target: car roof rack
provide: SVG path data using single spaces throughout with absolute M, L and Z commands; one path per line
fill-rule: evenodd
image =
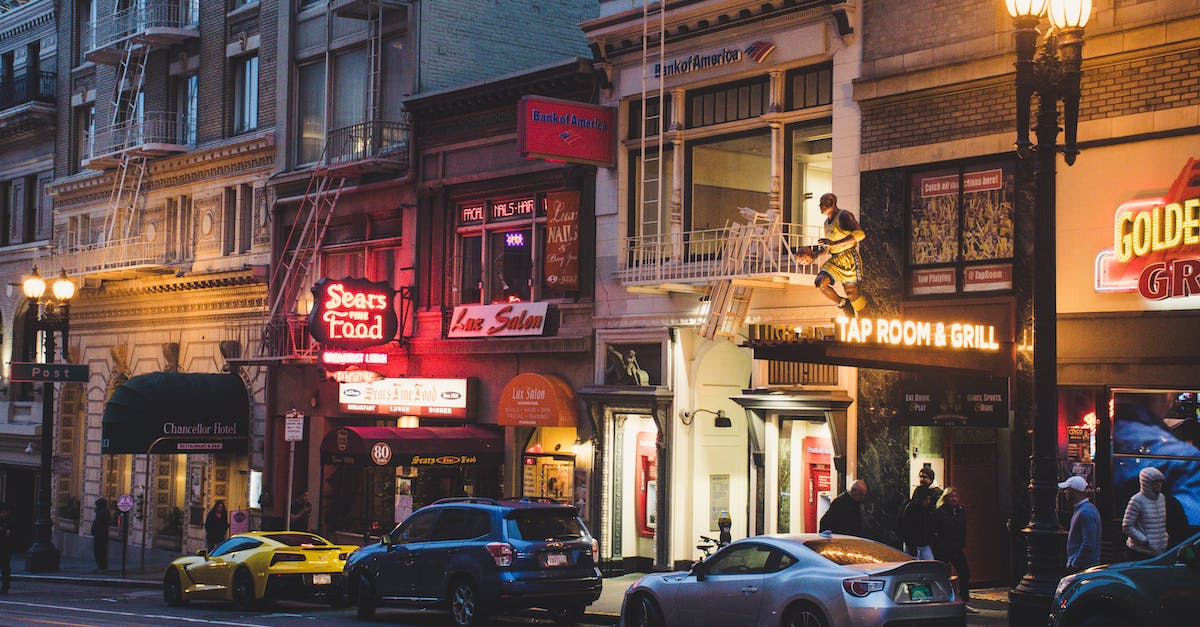
M 494 505 L 499 505 L 498 501 L 492 498 L 480 497 L 449 497 L 445 498 L 439 499 L 433 503 L 434 505 L 452 503 L 474 503 Z
M 532 503 L 539 503 L 563 505 L 568 505 L 564 501 L 548 497 L 530 496 L 523 496 L 519 497 L 507 497 L 500 500 L 507 502 Z

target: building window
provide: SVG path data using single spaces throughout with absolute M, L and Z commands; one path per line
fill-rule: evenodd
M 196 127 L 198 108 L 198 76 L 193 74 L 177 79 L 176 92 L 175 91 L 177 122 L 177 138 L 179 143 L 193 146 L 196 142 Z
M 297 161 L 302 164 L 315 162 L 320 159 L 325 139 L 325 62 L 318 62 L 300 66 L 298 70 L 298 110 L 297 115 L 299 127 L 297 153 Z
M 345 128 L 366 121 L 368 83 L 369 79 L 368 52 L 364 47 L 337 54 L 334 58 L 332 84 L 333 82 L 331 129 Z
M 256 129 L 258 124 L 259 96 L 259 59 L 257 55 L 253 55 L 235 60 L 234 75 L 233 103 L 234 107 L 234 133 L 242 133 Z
M 497 303 L 568 298 L 568 291 L 546 284 L 544 273 L 544 255 L 546 239 L 545 197 L 539 193 L 520 196 L 458 203 L 455 208 L 458 227 L 456 296 L 451 300 L 455 304 Z
M 816 123 L 792 126 L 785 129 L 785 165 L 784 169 L 786 194 L 785 221 L 803 226 L 812 239 L 820 237 L 815 230 L 823 224 L 824 218 L 818 206 L 820 196 L 832 191 L 832 124 L 827 120 Z
M 684 230 L 689 231 L 715 231 L 723 228 L 731 221 L 741 221 L 739 208 L 744 207 L 760 212 L 768 211 L 771 170 L 771 140 L 769 129 L 692 143 L 688 148 L 686 169 L 689 175 L 684 204 L 691 209 L 684 214 Z M 701 242 L 693 242 L 689 252 L 693 254 L 714 254 L 723 238 L 702 238 Z
M 908 235 L 909 293 L 913 295 L 946 294 L 1008 290 L 1012 288 L 1013 228 L 1013 176 L 1011 164 L 985 163 L 914 172 L 910 178 L 909 231 Z
M 84 60 L 84 55 L 95 46 L 95 35 L 94 26 L 97 20 L 97 0 L 80 0 L 75 4 L 74 27 L 78 43 L 75 52 L 75 64 L 81 64 Z
M 796 110 L 832 104 L 832 65 L 825 65 L 794 70 L 788 73 L 786 79 L 787 97 L 787 110 Z
M 16 197 L 18 193 L 17 186 L 12 182 L 0 182 L 0 246 L 7 246 L 12 244 L 10 234 L 14 208 L 19 203 Z
M 661 160 L 657 158 L 657 152 L 648 151 L 645 158 L 636 153 L 630 155 L 630 218 L 627 225 L 627 236 L 632 237 L 656 239 L 665 234 L 670 221 L 670 200 L 674 183 L 674 151 L 667 147 Z
M 708 126 L 757 117 L 768 111 L 770 100 L 769 77 L 765 76 L 730 85 L 725 85 L 693 92 L 688 94 L 688 126 L 692 128 Z
M 166 241 L 168 256 L 172 261 L 187 261 L 192 259 L 195 228 L 192 204 L 190 196 L 183 196 L 167 199 L 166 216 Z
M 76 127 L 75 149 L 76 155 L 75 164 L 77 170 L 83 166 L 83 162 L 91 159 L 94 154 L 94 142 L 96 130 L 96 110 L 93 102 L 76 107 L 74 116 Z
M 224 201 L 223 248 L 223 255 L 238 254 L 243 254 L 249 251 L 252 229 L 253 190 L 250 184 L 241 184 L 226 188 Z
M 646 102 L 647 112 L 646 125 L 649 129 L 646 135 L 650 137 L 657 136 L 663 127 L 670 128 L 672 100 L 671 95 L 666 95 L 661 113 L 663 119 L 659 121 L 658 96 L 647 98 Z M 631 102 L 628 110 L 629 114 L 629 139 L 636 139 L 641 137 L 643 122 L 643 109 L 641 100 L 636 100 Z

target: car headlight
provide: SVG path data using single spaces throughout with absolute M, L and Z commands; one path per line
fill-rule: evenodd
M 1067 575 L 1061 579 L 1056 588 L 1054 596 L 1055 599 L 1060 598 L 1065 590 L 1077 580 L 1078 576 L 1076 575 Z

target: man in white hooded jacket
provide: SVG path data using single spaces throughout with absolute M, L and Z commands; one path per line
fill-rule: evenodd
M 1130 498 L 1123 517 L 1122 530 L 1128 538 L 1126 543 L 1130 560 L 1141 560 L 1161 554 L 1168 548 L 1168 536 L 1166 526 L 1166 499 L 1162 496 L 1163 475 L 1157 468 L 1148 467 L 1141 470 L 1139 474 L 1140 491 Z

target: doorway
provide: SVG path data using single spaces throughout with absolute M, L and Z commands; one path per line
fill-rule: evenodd
M 816 532 L 820 517 L 824 515 L 833 497 L 834 471 L 832 464 L 833 450 L 828 426 L 823 417 L 782 415 L 774 414 L 768 418 L 767 439 L 765 533 L 801 533 Z

